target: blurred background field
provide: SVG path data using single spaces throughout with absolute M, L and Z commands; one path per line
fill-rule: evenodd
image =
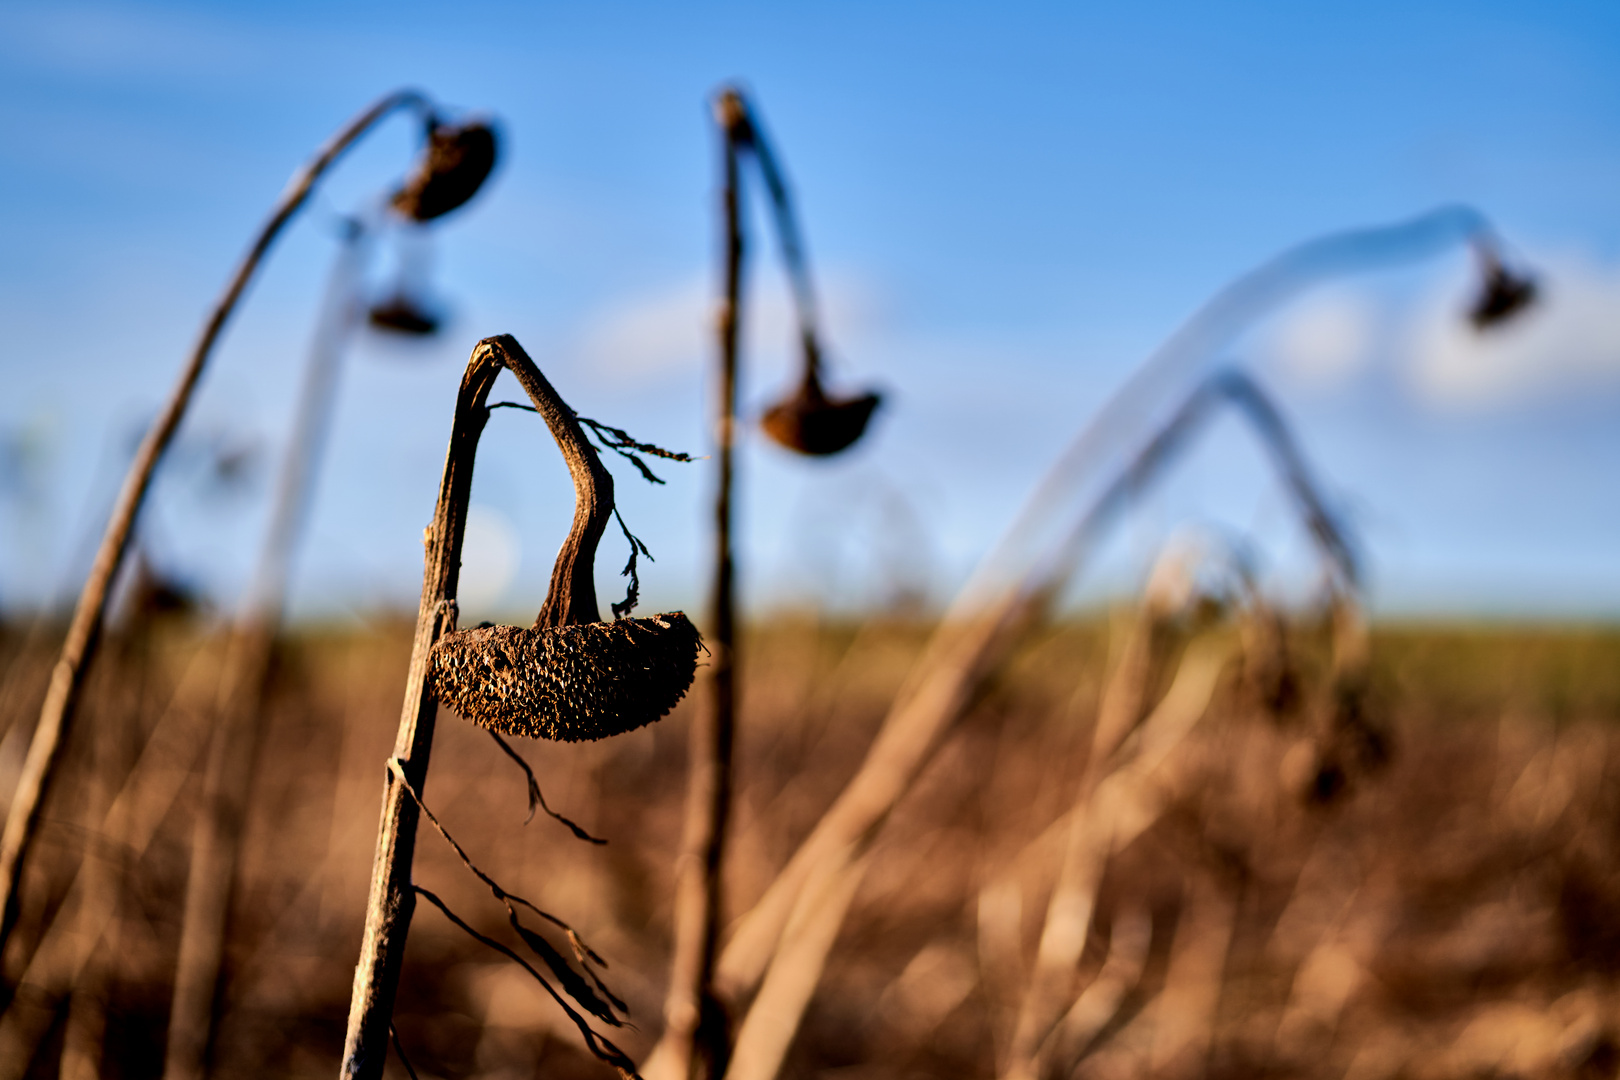
M 1289 629 L 1290 694 L 1262 693 L 1252 652 L 1226 662 L 1210 709 L 1169 759 L 1164 810 L 1110 862 L 1081 969 L 1094 974 L 1125 933 L 1142 937 L 1140 965 L 1078 1075 L 1353 1076 L 1611 1075 L 1620 1054 L 1620 809 L 1615 717 L 1620 709 L 1620 632 L 1611 628 L 1392 623 L 1373 632 L 1371 698 L 1388 761 L 1356 766 L 1342 791 L 1312 788 L 1327 662 L 1324 626 L 1307 621 Z M 884 832 L 784 1072 L 791 1077 L 985 1076 L 1005 1051 L 1053 877 L 1062 819 L 1076 797 L 1103 688 L 1137 614 L 1124 608 L 1047 629 L 1023 646 L 979 701 Z M 341 1046 L 385 757 L 393 738 L 410 627 L 385 618 L 358 629 L 299 631 L 279 653 L 219 1001 L 217 1075 L 328 1076 Z M 656 1036 L 668 961 L 673 865 L 685 797 L 686 727 L 701 689 L 666 722 L 601 744 L 525 744 L 550 805 L 609 843 L 592 848 L 543 815 L 526 825 L 522 776 L 477 729 L 446 717 L 426 799 L 475 860 L 512 890 L 567 918 L 611 964 L 608 976 L 638 1027 L 613 1036 L 639 1056 Z M 167 765 L 184 776 L 138 850 L 116 835 L 88 843 L 88 816 L 127 778 L 144 740 L 161 725 L 193 724 L 200 624 L 171 616 L 124 626 L 109 644 L 43 834 L 20 937 L 37 939 L 82 855 L 118 882 L 118 912 L 29 1075 L 55 1076 L 65 1041 L 104 1026 L 103 1076 L 156 1077 L 198 777 L 183 753 Z M 749 629 L 729 909 L 744 910 L 854 770 L 927 629 L 902 619 L 853 624 L 785 614 Z M 561 1014 L 521 971 L 419 907 L 395 1024 L 422 1076 L 603 1075 Z M 509 938 L 503 913 L 434 834 L 423 833 L 416 876 L 483 932 Z M 28 652 L 16 627 L 3 640 L 9 691 L 0 766 L 14 770 L 17 738 L 41 692 L 45 636 Z M 1172 677 L 1189 638 L 1235 636 L 1226 614 L 1206 610 L 1177 620 L 1163 649 L 1161 684 Z M 1200 942 L 1213 936 L 1216 962 L 1199 961 Z M 1186 1047 L 1207 1046 L 1207 1067 L 1188 1060 Z M 1220 994 L 1198 1006 L 1211 978 Z

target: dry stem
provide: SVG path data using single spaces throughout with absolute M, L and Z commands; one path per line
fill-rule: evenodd
M 341 1076 L 365 1080 L 381 1077 L 388 1047 L 391 1018 L 415 896 L 410 876 L 419 811 L 409 791 L 424 792 L 438 704 L 428 689 L 433 643 L 455 627 L 460 560 L 477 443 L 488 417 L 487 396 L 501 370 L 511 370 L 546 421 L 569 466 L 578 497 L 573 527 L 559 555 L 540 625 L 560 625 L 596 611 L 591 569 L 595 546 L 612 508 L 612 481 L 585 440 L 576 418 L 513 337 L 505 335 L 484 339 L 474 349 L 462 381 L 434 519 L 423 535 L 426 549 L 423 589 L 400 723 L 393 754 L 409 786 L 399 783 L 393 770 L 387 774 L 363 940 L 356 970 Z
M 53 778 L 89 664 L 93 658 L 104 621 L 109 592 L 123 560 L 136 519 L 158 463 L 183 418 L 207 360 L 227 320 L 267 250 L 288 221 L 305 202 L 319 177 L 343 152 L 380 119 L 399 107 L 427 108 L 426 98 L 408 89 L 388 95 L 357 116 L 320 149 L 312 160 L 295 174 L 214 307 L 172 393 L 139 448 L 123 484 L 68 629 L 0 838 L 0 950 L 9 933 L 17 911 L 17 891 L 24 863 L 38 825 L 41 806 Z
M 256 576 L 243 609 L 231 628 L 214 727 L 205 766 L 203 803 L 195 823 L 164 1065 L 164 1080 L 198 1080 L 206 1074 L 205 1061 L 242 828 L 262 724 L 264 695 L 283 609 L 293 553 L 300 535 L 332 409 L 342 349 L 355 323 L 356 291 L 369 247 L 368 230 L 357 222 L 347 236 L 333 267 L 303 379 L 297 411 Z
M 81 866 L 54 918 L 19 981 L 18 993 L 0 1020 L 0 1080 L 17 1080 L 25 1074 L 29 1060 L 55 1020 L 55 1004 L 70 991 L 92 956 L 117 909 L 118 891 L 97 887 L 96 874 Z M 208 713 L 202 699 L 212 700 L 215 685 L 211 677 L 218 657 L 207 650 L 193 660 L 102 821 L 100 834 L 105 843 L 117 845 L 127 859 L 139 861 L 191 773 L 193 761 L 201 748 Z
M 1203 382 L 1145 446 L 1127 442 L 1133 426 L 1150 420 L 1166 387 L 1174 388 L 1255 319 L 1308 286 L 1350 270 L 1415 259 L 1489 231 L 1483 217 L 1465 207 L 1449 207 L 1396 226 L 1333 235 L 1294 248 L 1228 286 L 1182 327 L 1137 373 L 1059 458 L 1000 547 L 986 558 L 945 619 L 897 700 L 863 765 L 758 902 L 742 919 L 717 964 L 716 987 L 723 999 L 737 1000 L 756 986 L 779 943 L 798 894 L 808 881 L 833 875 L 853 844 L 867 844 L 960 716 L 975 687 L 1059 584 L 1069 579 L 1099 527 L 1143 480 L 1154 473 L 1217 399 L 1228 398 L 1248 415 L 1275 457 L 1312 530 L 1346 584 L 1353 586 L 1358 575 L 1353 551 L 1319 496 L 1285 427 L 1264 394 L 1240 372 L 1216 376 Z M 1063 543 L 1035 558 L 1036 570 L 1022 571 L 1013 587 L 989 585 L 1022 548 L 1041 544 L 1053 511 L 1078 489 L 1093 500 Z M 1084 482 L 1121 452 L 1131 455 L 1110 485 L 1093 495 Z
M 1100 835 L 1090 803 L 1100 781 L 1110 772 L 1114 752 L 1146 715 L 1152 681 L 1165 659 L 1168 621 L 1178 613 L 1151 602 L 1145 603 L 1129 633 L 1118 664 L 1104 692 L 1075 806 L 1068 814 L 1068 834 L 1032 972 L 1019 1009 L 1004 1075 L 1020 1080 L 1032 1080 L 1037 1074 L 1037 1053 L 1054 1018 L 1065 1009 L 1073 977 L 1090 925 L 1090 908 L 1112 835 Z
M 1004 594 L 986 613 L 972 612 L 976 597 L 966 591 L 945 619 L 894 704 L 862 766 L 756 904 L 741 920 L 716 965 L 716 993 L 726 1002 L 740 1001 L 758 985 L 777 950 L 784 947 L 784 933 L 803 894 L 823 890 L 860 856 L 964 712 L 978 686 L 1028 624 L 1042 612 L 1060 583 L 1069 579 L 1099 527 L 1123 502 L 1125 495 L 1157 471 L 1215 402 L 1231 398 L 1252 418 L 1305 511 L 1305 518 L 1346 579 L 1356 578 L 1351 548 L 1321 499 L 1282 421 L 1252 382 L 1238 374 L 1222 374 L 1204 384 L 1085 515 L 1057 557 L 1042 561 L 1019 587 Z
M 734 124 L 724 124 L 730 98 L 722 97 L 719 107 L 722 111 L 726 271 L 723 302 L 717 317 L 720 365 L 716 426 L 717 489 L 714 512 L 715 556 L 709 647 L 712 654 L 708 708 L 698 714 L 691 731 L 689 793 L 681 859 L 677 871 L 674 948 L 671 978 L 665 1006 L 665 1034 L 648 1065 L 649 1075 L 674 1080 L 695 1076 L 700 1059 L 713 1080 L 725 1074 L 730 1038 L 723 1006 L 712 988 L 721 922 L 721 876 L 731 799 L 736 700 L 735 602 L 732 547 L 734 454 L 736 419 L 739 313 L 744 246 L 740 220 L 739 157 Z

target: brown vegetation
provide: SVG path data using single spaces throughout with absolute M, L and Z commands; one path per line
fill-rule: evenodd
M 1299 692 L 1278 711 L 1240 627 L 1205 605 L 1169 623 L 1150 697 L 1161 698 L 1194 665 L 1223 654 L 1209 707 L 1152 769 L 1155 814 L 1109 854 L 1063 1020 L 1042 1060 L 1083 1075 L 1542 1076 L 1614 1069 L 1620 887 L 1613 717 L 1620 713 L 1620 635 L 1607 631 L 1400 627 L 1372 634 L 1371 703 L 1394 737 L 1389 763 L 1326 801 L 1310 798 L 1329 655 L 1325 626 L 1292 626 L 1285 655 Z M 1053 627 L 1021 647 L 883 829 L 785 1064 L 785 1075 L 990 1075 L 1006 1064 L 1069 818 L 1088 768 L 1099 706 L 1135 619 L 1128 614 Z M 32 1076 L 55 1076 L 77 1017 L 102 1012 L 99 1061 L 105 1076 L 157 1076 L 203 741 L 202 714 L 218 657 L 195 627 L 157 624 L 121 633 L 87 689 L 93 722 L 74 729 L 7 965 L 7 981 L 44 938 L 0 1033 L 13 1038 L 18 1016 L 39 1013 Z M 250 807 L 212 1057 L 216 1075 L 327 1076 L 339 1054 L 368 877 L 381 767 L 393 738 L 410 628 L 386 622 L 346 633 L 303 633 L 280 653 Z M 478 862 L 509 888 L 568 918 L 601 956 L 638 1029 L 615 1037 L 637 1058 L 655 1041 L 669 955 L 673 858 L 682 829 L 688 725 L 704 694 L 703 683 L 668 721 L 599 744 L 523 744 L 552 805 L 610 844 L 586 846 L 544 816 L 525 826 L 525 779 L 480 730 L 458 723 L 440 728 L 428 803 Z M 882 622 L 859 628 L 780 619 L 750 640 L 742 673 L 736 828 L 726 909 L 745 911 L 857 767 L 927 628 Z M 423 907 L 414 926 L 394 1020 L 404 1049 L 423 1076 L 603 1074 L 566 1018 L 521 971 Z M 415 877 L 484 934 L 510 940 L 504 911 L 436 836 L 422 837 Z M 26 724 L 43 691 L 49 658 L 8 636 L 5 661 L 19 663 L 5 721 Z M 84 856 L 117 886 L 99 929 L 68 886 Z M 0 746 L 0 770 L 16 752 L 15 731 Z

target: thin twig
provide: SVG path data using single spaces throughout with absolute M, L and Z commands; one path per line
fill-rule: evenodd
M 649 482 L 662 485 L 665 481 L 651 472 L 650 468 L 638 457 L 636 452 L 646 453 L 664 459 L 686 463 L 698 460 L 688 453 L 671 451 L 653 444 L 637 440 L 622 429 L 576 414 L 575 419 L 595 436 L 596 441 L 602 448 L 609 449 L 632 462 Z M 488 409 L 511 408 L 532 412 L 538 412 L 534 407 L 517 402 L 503 402 L 489 403 Z
M 669 460 L 681 462 L 691 462 L 696 459 L 686 453 L 669 451 L 653 444 L 637 441 L 625 431 L 575 414 L 580 423 L 590 429 L 600 444 L 632 462 L 648 482 L 662 485 L 664 481 L 652 472 L 636 453 L 638 451 Z
M 650 551 L 642 541 L 630 531 L 617 507 L 615 507 L 614 514 L 630 547 L 629 559 L 620 575 L 630 577 L 625 600 L 610 605 L 615 618 L 624 618 L 632 611 L 639 601 L 639 577 L 637 571 L 637 563 L 638 553 L 646 556 L 651 561 L 655 561 Z
M 561 1007 L 578 1029 L 595 1057 L 613 1066 L 628 1080 L 641 1080 L 632 1059 L 605 1037 L 595 1032 L 588 1023 L 544 977 L 520 955 L 502 943 L 477 931 L 450 910 L 442 899 L 424 887 L 412 886 L 414 893 L 425 898 L 442 912 L 452 923 L 475 939 L 517 963 L 530 973 Z
M 394 1048 L 403 1066 L 412 1080 L 419 1080 L 418 1075 L 401 1044 L 395 1025 L 390 1021 L 389 1028 L 389 1034 Z
M 574 413 L 574 419 L 594 434 L 600 447 L 612 450 L 633 463 L 647 481 L 660 485 L 664 483 L 633 451 L 641 451 L 663 458 L 680 462 L 691 462 L 697 459 L 685 453 L 670 451 L 649 443 L 637 441 L 622 429 L 610 426 Z M 621 575 L 630 578 L 625 599 L 610 605 L 615 618 L 625 618 L 639 603 L 638 554 L 655 561 L 646 544 L 630 530 L 616 504 L 612 510 L 630 547 L 628 560 Z M 535 407 L 516 402 L 495 402 L 486 409 L 510 408 L 539 413 Z
M 571 996 L 599 1019 L 614 1026 L 623 1026 L 623 1022 L 614 1013 L 614 1009 L 628 1013 L 627 1006 L 607 988 L 586 963 L 582 963 L 588 978 L 608 1001 L 603 1001 L 554 948 L 542 937 L 521 924 L 515 905 L 522 905 L 544 919 L 563 929 L 576 946 L 576 955 L 600 959 L 564 921 L 546 912 L 525 898 L 509 892 L 475 864 L 465 850 L 449 833 L 433 812 L 425 805 L 407 780 L 398 759 L 390 759 L 389 768 L 422 813 L 456 853 L 465 866 L 489 888 L 493 896 L 506 907 L 510 924 L 530 948 L 544 961 Z
M 567 827 L 578 838 L 594 845 L 605 845 L 608 841 L 593 836 L 570 819 L 552 810 L 547 804 L 532 768 L 499 732 L 486 728 L 488 733 L 504 753 L 520 766 L 526 776 L 528 800 L 528 815 L 524 824 L 531 822 L 537 808 L 544 810 L 546 814 Z

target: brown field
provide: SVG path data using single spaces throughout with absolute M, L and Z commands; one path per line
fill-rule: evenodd
M 1004 1076 L 1082 778 L 1108 778 L 1082 817 L 1115 822 L 1083 955 L 1050 1007 L 1068 1015 L 1041 1050 L 1045 1076 L 1612 1076 L 1620 1062 L 1620 629 L 1386 624 L 1371 632 L 1370 674 L 1352 727 L 1334 709 L 1325 626 L 1297 619 L 1280 650 L 1219 611 L 1171 621 L 1154 640 L 1145 703 L 1170 696 L 1199 662 L 1219 676 L 1185 733 L 1160 731 L 1155 710 L 1115 765 L 1087 767 L 1100 703 L 1137 618 L 1125 610 L 1040 631 L 1005 663 L 882 831 L 783 1071 L 789 1077 Z M 98 660 L 27 880 L 20 923 L 4 961 L 12 1029 L 36 1032 L 28 1075 L 159 1076 L 215 657 L 197 625 L 174 620 L 112 634 Z M 215 1076 L 332 1076 L 340 1055 L 382 790 L 409 652 L 410 625 L 385 618 L 359 630 L 302 630 L 281 649 L 253 787 L 212 1052 Z M 689 720 L 705 689 L 661 724 L 596 744 L 523 744 L 551 805 L 610 843 L 593 848 L 541 814 L 526 825 L 523 775 L 480 730 L 444 716 L 424 799 L 474 860 L 507 888 L 571 923 L 609 963 L 607 982 L 629 1005 L 634 1027 L 610 1033 L 638 1061 L 657 1040 L 669 960 L 674 866 L 682 829 Z M 929 629 L 902 622 L 836 626 L 787 615 L 753 627 L 745 640 L 736 813 L 727 868 L 728 913 L 745 911 L 855 770 Z M 405 1051 L 422 1077 L 612 1076 L 527 974 L 419 903 L 395 1021 Z M 0 796 L 10 792 L 56 642 L 18 629 L 5 636 Z M 516 945 L 503 910 L 435 833 L 423 828 L 415 876 L 481 932 Z

